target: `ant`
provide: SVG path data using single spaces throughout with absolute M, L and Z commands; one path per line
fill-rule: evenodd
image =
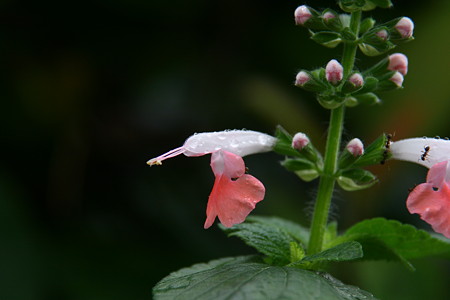
M 380 162 L 381 165 L 384 165 L 388 157 L 388 154 L 390 149 L 390 145 L 392 141 L 392 134 L 387 134 L 386 137 L 385 150 L 383 152 L 383 157 L 381 161 Z
M 427 156 L 428 155 L 431 148 L 429 147 L 431 146 L 425 146 L 424 149 L 425 150 L 421 153 L 423 153 L 420 158 L 423 161 L 425 161 Z

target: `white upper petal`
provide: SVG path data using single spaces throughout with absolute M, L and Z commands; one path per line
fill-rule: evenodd
M 428 168 L 439 162 L 450 160 L 450 140 L 447 140 L 435 138 L 413 138 L 397 141 L 391 143 L 390 148 L 393 159 L 408 161 L 420 164 Z
M 257 153 L 271 151 L 276 141 L 276 138 L 266 134 L 259 132 L 247 130 L 227 130 L 229 131 L 209 132 L 195 134 L 187 139 L 183 147 L 185 150 L 184 154 L 187 156 L 199 156 L 215 152 L 215 151 L 222 150 L 241 156 Z

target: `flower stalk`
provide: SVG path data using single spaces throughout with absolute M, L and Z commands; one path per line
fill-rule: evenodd
M 321 174 L 315 206 L 312 220 L 308 250 L 309 255 L 320 252 L 322 250 L 332 196 L 336 180 L 335 175 L 337 171 L 339 150 L 340 146 L 345 112 L 345 106 L 341 105 L 331 111 L 330 121 L 325 152 L 323 173 Z M 342 63 L 344 71 L 344 80 L 352 73 L 357 49 L 357 44 L 353 42 L 346 42 L 344 46 Z M 350 28 L 355 35 L 358 36 L 361 17 L 361 10 L 351 13 Z

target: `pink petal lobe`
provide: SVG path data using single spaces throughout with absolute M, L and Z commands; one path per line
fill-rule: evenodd
M 232 180 L 225 176 L 217 176 L 214 185 L 213 189 L 209 197 L 207 208 L 207 218 L 204 227 L 205 229 L 211 226 L 217 216 L 222 224 L 226 227 L 230 227 L 236 224 L 242 223 L 250 212 L 254 209 L 256 204 L 264 198 L 265 192 L 264 185 L 257 179 L 251 175 L 245 174 L 236 180 Z
M 433 230 L 444 235 L 450 239 L 450 185 L 444 181 L 447 162 L 435 164 L 429 171 L 427 178 L 427 183 L 419 184 L 409 195 L 407 201 L 407 207 L 410 212 L 419 214 L 421 218 L 432 226 Z
M 216 177 L 222 175 L 226 176 L 230 178 L 237 178 L 241 176 L 245 173 L 245 165 L 243 159 L 239 156 L 235 154 L 223 150 L 219 150 L 211 154 L 211 167 Z
M 437 163 L 432 166 L 429 171 L 427 175 L 427 183 L 430 183 L 438 187 L 444 183 L 446 177 L 447 169 L 447 161 L 442 161 L 444 162 Z

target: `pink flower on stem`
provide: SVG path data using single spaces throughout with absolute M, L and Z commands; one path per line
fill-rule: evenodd
M 222 224 L 226 227 L 230 227 L 236 224 L 242 223 L 250 212 L 254 209 L 256 204 L 264 198 L 265 192 L 265 187 L 259 180 L 252 176 L 245 173 L 245 165 L 243 159 L 239 156 L 222 150 L 213 153 L 211 159 L 211 167 L 215 176 L 215 182 L 207 204 L 207 218 L 204 225 L 205 230 L 213 224 L 216 217 L 217 216 Z
M 302 5 L 298 7 L 297 8 L 294 13 L 295 21 L 296 25 L 302 25 L 309 20 L 312 16 L 312 14 L 306 5 Z
M 406 75 L 408 70 L 408 59 L 404 54 L 400 53 L 395 53 L 389 56 L 389 61 L 388 70 L 401 72 L 402 75 Z
M 295 134 L 292 140 L 292 147 L 297 150 L 301 150 L 305 147 L 310 143 L 310 141 L 307 135 L 303 133 L 300 132 Z
M 427 176 L 426 182 L 416 186 L 407 198 L 407 207 L 410 212 L 419 214 L 421 218 L 432 226 L 433 230 L 450 238 L 450 141 L 446 140 L 430 138 L 414 138 L 410 139 L 406 139 L 391 143 L 390 147 L 391 153 L 393 158 L 418 163 L 430 169 Z
M 342 80 L 343 76 L 343 67 L 337 60 L 333 59 L 329 61 L 327 65 L 325 70 L 326 72 L 326 77 L 327 81 L 328 81 L 334 85 L 335 85 Z
M 354 138 L 347 144 L 346 149 L 355 157 L 361 156 L 364 152 L 364 148 L 363 144 L 361 140 L 357 138 Z
M 361 74 L 357 73 L 355 73 L 351 75 L 348 80 L 350 82 L 356 87 L 360 87 L 364 84 L 364 80 Z
M 295 85 L 298 86 L 302 86 L 311 80 L 311 78 L 308 73 L 307 73 L 304 71 L 300 71 L 296 76 Z
M 276 140 L 274 137 L 259 132 L 244 130 L 232 130 L 228 131 L 200 133 L 192 136 L 186 140 L 183 146 L 172 150 L 155 158 L 151 159 L 146 163 L 150 165 L 161 165 L 163 160 L 182 154 L 193 157 L 211 154 L 211 167 L 215 176 L 215 182 L 208 201 L 206 214 L 207 218 L 203 228 L 209 228 L 214 222 L 216 215 L 224 226 L 229 227 L 243 222 L 248 214 L 254 209 L 256 204 L 264 198 L 265 192 L 264 186 L 259 180 L 252 176 L 245 173 L 245 166 L 242 156 L 257 153 L 270 151 L 274 145 Z
M 414 27 L 414 23 L 413 22 L 410 18 L 406 17 L 404 17 L 400 19 L 395 26 L 396 30 L 399 32 L 403 39 L 404 38 L 411 38 L 413 34 Z
M 395 72 L 389 80 L 393 82 L 396 86 L 400 88 L 402 86 L 404 79 L 403 75 L 399 72 Z

